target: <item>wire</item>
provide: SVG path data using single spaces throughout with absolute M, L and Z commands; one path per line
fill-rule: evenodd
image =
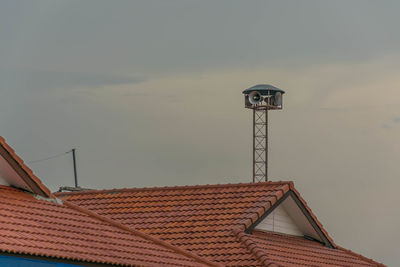
M 48 157 L 36 160 L 26 162 L 29 163 L 27 164 L 40 162 L 44 161 L 59 157 L 72 152 L 72 150 L 69 150 L 69 151 L 58 154 Z

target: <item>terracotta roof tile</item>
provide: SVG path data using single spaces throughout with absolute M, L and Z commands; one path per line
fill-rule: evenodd
M 295 189 L 292 182 L 280 182 L 274 182 L 239 184 L 171 187 L 119 189 L 65 193 L 56 193 L 62 198 L 120 222 L 130 227 L 144 232 L 204 257 L 211 261 L 217 262 L 227 266 L 287 266 L 285 262 L 279 261 L 279 255 L 284 254 L 286 247 L 279 251 L 268 249 L 264 243 L 256 242 L 255 237 L 244 232 L 286 193 L 292 191 L 300 200 L 330 242 L 335 245 L 307 205 Z M 304 241 L 319 245 L 312 247 L 309 257 L 316 261 L 325 261 L 323 257 L 317 258 L 312 250 L 322 247 L 323 251 L 333 251 L 332 267 L 334 263 L 334 258 L 338 256 L 338 262 L 342 261 L 341 253 L 350 254 L 338 249 L 327 248 L 316 242 L 308 241 L 300 237 Z M 371 264 L 379 265 L 373 262 L 348 255 L 354 262 L 354 266 L 367 266 Z M 300 256 L 299 263 L 306 264 L 307 256 L 302 260 Z M 254 246 L 249 250 L 249 242 Z M 296 243 L 301 247 L 303 243 Z
M 67 202 L 60 204 L 50 201 L 37 199 L 32 194 L 6 186 L 0 186 L 0 230 L 1 236 L 0 251 L 22 254 L 27 254 L 87 262 L 114 264 L 118 265 L 171 266 L 210 266 L 203 260 L 199 260 L 198 256 L 194 256 L 165 242 L 130 229 L 125 226 L 119 227 L 118 223 L 114 222 L 107 218 L 103 219 L 99 216 Z
M 12 148 L 0 136 L 0 153 L 2 169 L 8 175 L 7 182 L 15 183 L 14 186 L 20 185 L 32 193 L 8 186 L 0 185 L 0 251 L 5 252 L 57 258 L 76 261 L 132 266 L 218 266 L 218 264 L 210 262 L 203 258 L 161 240 L 138 231 L 120 223 L 68 202 L 63 203 L 50 192 L 16 154 Z
M 294 238 L 292 246 L 304 251 L 303 255 L 295 257 L 291 254 L 293 250 L 287 246 L 278 246 L 280 237 L 283 242 L 287 242 L 286 236 L 271 234 L 275 239 L 267 243 L 258 235 L 250 235 L 243 232 L 256 221 L 286 193 L 291 190 L 305 206 L 307 210 L 330 242 L 335 245 L 306 203 L 295 189 L 292 182 L 266 182 L 259 183 L 216 185 L 208 185 L 121 189 L 64 193 L 55 193 L 59 196 L 78 205 L 94 211 L 128 226 L 164 240 L 207 259 L 228 266 L 292 266 L 290 264 L 310 265 L 307 261 L 320 263 L 327 260 L 329 266 L 346 266 L 340 265 L 347 256 L 354 266 L 379 266 L 377 263 L 356 257 L 342 250 L 325 247 L 316 242 L 309 241 L 301 237 Z M 283 261 L 283 255 L 292 255 L 293 259 Z M 326 253 L 318 259 L 317 254 L 321 251 Z M 308 250 L 303 247 L 312 244 Z
M 247 239 L 253 241 L 259 249 L 268 255 L 272 261 L 283 266 L 364 266 L 384 266 L 380 264 L 365 258 L 360 255 L 343 250 L 342 248 L 336 249 L 329 248 L 317 242 L 307 240 L 301 237 L 292 236 L 268 232 L 255 231 L 251 234 L 245 234 Z
M 266 266 L 276 267 L 281 266 L 272 261 L 262 249 L 258 247 L 257 243 L 252 240 L 249 236 L 239 229 L 234 229 L 233 232 L 237 238 L 239 242 L 241 242 L 248 250 L 251 254 L 255 256 L 262 265 L 262 266 Z
M 48 197 L 50 201 L 39 199 L 26 192 L 6 186 L 0 186 L 0 231 L 1 235 L 0 251 L 13 253 L 26 254 L 87 262 L 123 265 L 150 266 L 344 266 L 384 266 L 357 254 L 336 246 L 315 216 L 295 188 L 292 182 L 273 182 L 238 184 L 185 186 L 146 188 L 120 189 L 55 194 L 64 199 L 64 204 L 57 204 L 55 197 L 42 183 L 6 143 L 0 136 L 0 154 L 21 177 L 33 193 Z M 254 231 L 250 234 L 244 233 L 278 201 L 287 193 L 295 194 L 324 236 L 335 248 L 328 248 L 317 242 L 307 240 L 303 238 L 267 232 Z

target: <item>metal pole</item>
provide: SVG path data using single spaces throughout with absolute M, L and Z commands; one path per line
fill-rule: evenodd
M 268 146 L 268 138 L 267 134 L 268 126 L 268 111 L 265 109 L 258 109 L 254 108 L 253 111 L 253 182 L 261 182 L 268 181 L 267 170 L 268 172 L 268 152 L 267 154 Z
M 255 144 L 255 137 L 256 139 L 255 134 L 256 121 L 255 115 L 256 117 L 256 111 L 257 110 L 253 109 L 253 165 L 252 163 L 253 167 L 253 184 L 256 180 L 256 177 L 255 162 L 256 159 L 255 158 L 256 149 Z
M 77 189 L 78 185 L 77 173 L 76 164 L 76 157 L 75 153 L 76 149 L 74 147 L 72 150 L 73 159 L 74 175 L 75 186 Z
M 268 109 L 266 109 L 265 112 L 265 181 L 268 181 Z

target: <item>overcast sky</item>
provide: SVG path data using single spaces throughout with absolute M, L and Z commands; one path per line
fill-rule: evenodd
M 79 185 L 91 188 L 109 188 L 251 182 L 251 111 L 244 109 L 242 90 L 259 83 L 269 83 L 286 91 L 283 110 L 270 112 L 270 176 L 275 180 L 293 180 L 296 186 L 337 244 L 394 267 L 400 261 L 399 242 L 400 132 L 400 1 L 339 0 L 331 1 L 231 1 L 164 1 L 102 1 L 98 0 L 38 1 L 0 0 L 0 133 L 25 161 L 35 161 L 77 148 Z M 28 164 L 49 188 L 56 191 L 60 186 L 73 185 L 72 159 L 70 153 L 50 160 Z

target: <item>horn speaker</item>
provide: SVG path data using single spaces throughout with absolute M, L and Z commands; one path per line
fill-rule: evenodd
M 249 94 L 249 102 L 253 105 L 259 104 L 263 99 L 261 95 L 258 91 L 254 91 Z
M 277 106 L 281 106 L 282 104 L 282 93 L 278 92 L 277 92 L 274 97 L 274 104 Z

